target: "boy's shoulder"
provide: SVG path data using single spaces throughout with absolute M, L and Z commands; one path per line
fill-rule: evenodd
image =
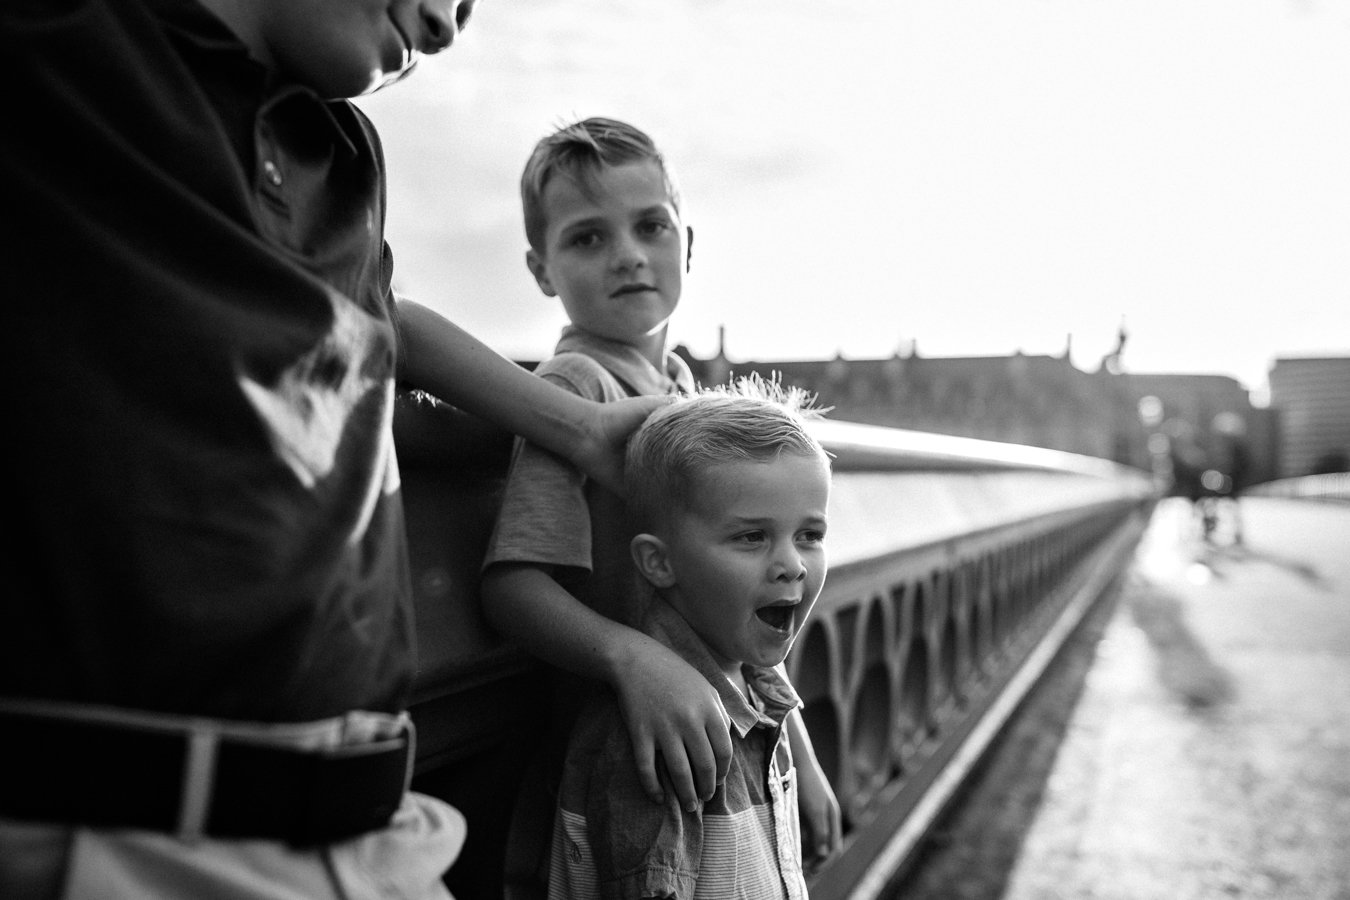
M 542 361 L 535 369 L 535 373 L 591 399 L 613 400 L 628 396 L 628 392 L 620 381 L 601 361 L 580 350 L 563 350 Z
M 570 324 L 564 330 L 553 355 L 539 364 L 534 372 L 589 399 L 607 401 L 629 397 L 667 394 L 675 391 L 692 392 L 696 386 L 693 375 L 684 360 L 674 353 L 666 352 L 661 370 L 654 367 L 636 348 L 597 336 Z
M 592 375 L 609 372 L 602 363 L 587 353 L 577 350 L 560 350 L 541 361 L 535 368 L 536 374 L 549 374 L 560 375 L 583 374 Z
M 637 779 L 636 760 L 618 696 L 610 685 L 599 685 L 589 691 L 577 712 L 568 736 L 566 758 L 567 773 L 560 798 L 565 808 L 579 810 L 584 809 L 586 793 L 598 784 L 608 785 L 607 789 L 625 793 L 641 793 L 642 789 Z

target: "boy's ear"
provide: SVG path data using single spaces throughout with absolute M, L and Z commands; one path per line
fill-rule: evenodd
M 534 249 L 530 248 L 526 254 L 526 261 L 527 267 L 541 290 L 546 295 L 552 297 L 557 296 L 557 291 L 552 285 L 544 258 Z
M 692 249 L 694 241 L 694 231 L 692 226 L 686 226 L 686 273 L 690 273 L 692 260 Z
M 634 562 L 643 577 L 656 588 L 663 589 L 672 587 L 675 583 L 675 575 L 670 566 L 667 549 L 663 541 L 655 536 L 647 533 L 642 533 L 635 536 L 630 543 L 630 551 Z

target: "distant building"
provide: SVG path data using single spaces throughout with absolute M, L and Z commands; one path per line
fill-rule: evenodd
M 1236 441 L 1245 454 L 1245 482 L 1253 483 L 1274 477 L 1274 417 L 1269 410 L 1254 408 L 1246 391 L 1234 378 L 1216 375 L 1151 375 L 1123 372 L 1118 350 L 1104 358 L 1096 372 L 1081 371 L 1070 362 L 1068 350 L 1061 356 L 1015 354 L 1003 357 L 923 357 L 913 350 L 886 358 L 800 361 L 729 361 L 722 349 L 711 359 L 697 359 L 683 347 L 676 348 L 702 384 L 723 384 L 732 376 L 777 374 L 784 382 L 812 391 L 834 419 L 1056 449 L 1116 461 L 1170 477 L 1169 444 L 1181 426 L 1213 466 L 1229 456 Z
M 1245 455 L 1241 476 L 1244 486 L 1269 480 L 1277 476 L 1277 415 L 1274 410 L 1254 408 L 1248 393 L 1236 379 L 1224 375 L 1131 373 L 1125 377 L 1141 411 L 1157 420 L 1150 426 L 1175 440 L 1178 428 L 1182 425 L 1206 459 L 1205 466 L 1225 469 L 1234 465 L 1230 458 L 1237 446 Z
M 699 360 L 681 346 L 674 351 L 684 357 L 701 383 L 724 384 L 730 376 L 778 374 L 782 381 L 812 391 L 835 419 L 1050 448 L 1113 460 L 1146 469 L 1150 465 L 1147 436 L 1137 413 L 1137 401 L 1123 376 L 1109 372 L 1106 366 L 1094 374 L 1074 368 L 1068 357 L 1017 354 L 1007 357 L 926 358 L 912 352 L 879 359 L 836 359 L 809 361 L 729 361 L 722 351 L 711 359 Z
M 1279 442 L 1278 475 L 1282 477 L 1350 470 L 1350 356 L 1311 358 L 1276 358 L 1269 374 L 1271 406 L 1279 412 L 1278 437 Z

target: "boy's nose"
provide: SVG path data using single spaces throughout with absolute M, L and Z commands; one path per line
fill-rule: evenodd
M 465 27 L 472 13 L 476 0 L 420 0 L 418 8 L 418 13 L 422 28 L 419 50 L 428 55 L 442 51 L 452 45 L 456 37 Z
M 773 580 L 789 583 L 804 580 L 807 573 L 807 568 L 803 559 L 794 549 L 778 554 L 773 563 Z
M 612 260 L 614 267 L 616 271 L 630 271 L 645 265 L 647 257 L 644 249 L 638 242 L 631 239 L 623 239 L 616 242 Z

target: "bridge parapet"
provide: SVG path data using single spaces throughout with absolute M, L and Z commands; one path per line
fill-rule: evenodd
M 1249 489 L 1248 493 L 1258 496 L 1350 502 L 1350 472 L 1338 472 L 1285 478 L 1259 484 Z
M 846 821 L 846 850 L 812 880 L 813 898 L 874 897 L 906 863 L 921 836 L 1063 638 L 1127 563 L 1155 496 L 1147 474 L 1107 462 L 1053 451 L 823 420 L 812 425 L 835 459 L 829 540 L 831 571 L 817 608 L 788 661 L 816 750 L 842 803 Z M 470 839 L 450 881 L 462 896 L 528 896 L 501 886 L 527 880 L 531 851 L 516 853 L 543 835 L 526 833 L 511 819 L 518 797 L 536 789 L 520 781 L 542 732 L 547 673 L 488 629 L 478 608 L 477 575 L 505 470 L 503 444 L 498 437 L 448 464 L 414 450 L 434 443 L 408 438 L 401 451 L 417 603 L 420 663 L 414 716 L 420 732 L 416 787 L 450 799 L 470 817 Z M 454 413 L 422 405 L 416 413 L 434 429 L 453 430 Z
M 823 421 L 818 434 L 836 456 L 830 532 L 831 572 L 817 610 L 789 660 L 789 671 L 803 698 L 808 729 L 844 808 L 848 834 L 845 851 L 812 883 L 813 897 L 873 897 L 905 866 L 921 838 L 1064 637 L 1126 564 L 1155 497 L 1149 475 L 1108 462 L 1041 449 Z

